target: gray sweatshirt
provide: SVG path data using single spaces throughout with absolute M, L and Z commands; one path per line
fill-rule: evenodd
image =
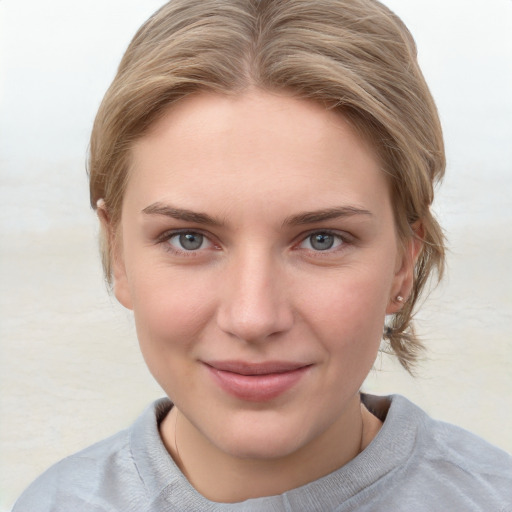
M 158 425 L 173 405 L 166 399 L 158 400 L 142 414 L 132 427 L 63 460 L 45 472 L 23 493 L 12 512 L 155 512 L 180 511 L 209 512 L 324 512 L 373 511 L 512 512 L 512 457 L 465 430 L 433 419 L 402 396 L 381 397 L 361 395 L 365 405 L 385 423 L 369 446 L 355 458 L 336 471 L 313 482 L 280 495 L 247 500 L 239 503 L 225 504 L 209 501 L 195 490 L 180 471 L 166 450 L 159 435 Z

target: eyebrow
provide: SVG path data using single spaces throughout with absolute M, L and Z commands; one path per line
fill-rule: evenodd
M 330 208 L 309 212 L 303 212 L 286 218 L 282 225 L 290 225 L 294 226 L 314 223 L 329 220 L 340 218 L 356 216 L 360 215 L 373 217 L 373 214 L 368 210 L 353 206 L 343 206 L 341 207 Z
M 170 217 L 175 219 L 194 223 L 218 226 L 224 225 L 222 224 L 224 223 L 204 213 L 195 212 L 191 210 L 185 209 L 177 208 L 157 202 L 147 207 L 142 210 L 142 213 L 150 215 L 158 215 Z
M 344 206 L 308 212 L 302 212 L 286 218 L 283 223 L 283 226 L 289 225 L 293 226 L 302 225 L 340 218 L 360 215 L 369 216 L 374 215 L 368 210 L 352 206 Z M 165 216 L 179 220 L 201 224 L 217 226 L 224 226 L 223 222 L 207 214 L 186 209 L 178 208 L 156 202 L 143 209 L 142 213 L 149 215 L 158 215 Z

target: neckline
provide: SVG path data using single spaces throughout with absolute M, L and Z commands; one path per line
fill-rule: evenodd
M 165 398 L 157 401 L 144 412 L 131 429 L 130 443 L 133 458 L 148 496 L 152 502 L 160 501 L 181 509 L 184 503 L 193 503 L 195 510 L 246 512 L 261 510 L 302 510 L 308 497 L 315 500 L 311 505 L 311 510 L 331 510 L 335 504 L 339 505 L 367 488 L 394 468 L 404 463 L 413 450 L 416 431 L 411 425 L 415 411 L 421 411 L 400 395 L 381 397 L 361 393 L 361 399 L 366 407 L 383 422 L 381 429 L 369 445 L 359 455 L 337 470 L 317 480 L 279 495 L 251 499 L 236 503 L 221 503 L 210 501 L 195 490 L 179 469 L 165 447 L 159 433 L 159 424 L 173 406 L 171 401 Z

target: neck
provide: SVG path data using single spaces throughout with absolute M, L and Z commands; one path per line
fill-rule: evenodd
M 380 421 L 359 404 L 359 396 L 347 409 L 346 414 L 300 449 L 283 457 L 275 458 L 246 458 L 238 457 L 221 450 L 199 432 L 175 406 L 161 424 L 161 433 L 165 446 L 193 487 L 206 498 L 212 501 L 230 503 L 243 501 L 247 499 L 280 494 L 306 484 L 330 473 L 341 467 L 356 456 L 369 444 L 380 428 Z

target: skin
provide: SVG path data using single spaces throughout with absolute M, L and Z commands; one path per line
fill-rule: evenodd
M 175 405 L 161 426 L 161 435 L 167 448 L 194 487 L 210 500 L 228 502 L 281 493 L 330 473 L 352 459 L 375 437 L 381 423 L 360 405 L 359 390 L 378 353 L 385 315 L 399 311 L 396 295 L 409 296 L 412 284 L 412 269 L 421 245 L 414 238 L 403 246 L 398 243 L 388 185 L 375 152 L 340 115 L 308 101 L 281 94 L 251 90 L 236 97 L 201 92 L 174 105 L 132 149 L 132 166 L 123 204 L 121 224 L 115 228 L 114 271 L 115 292 L 119 301 L 134 312 L 140 345 L 148 367 Z M 204 361 L 234 360 L 247 362 L 292 361 L 309 366 L 295 385 L 274 398 L 262 402 L 239 399 L 219 387 Z M 202 242 L 196 250 L 185 250 L 177 230 L 183 230 Z M 320 251 L 311 236 L 327 232 L 332 236 L 333 247 Z M 304 213 L 339 209 L 346 214 L 327 218 Z M 209 217 L 177 218 L 177 209 Z M 104 227 L 114 231 L 103 214 Z

